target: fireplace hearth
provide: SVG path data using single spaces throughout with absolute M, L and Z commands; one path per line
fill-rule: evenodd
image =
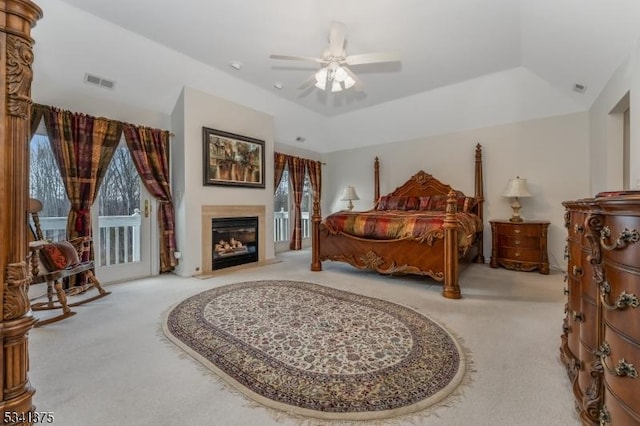
M 253 217 L 234 217 L 212 218 L 211 222 L 212 248 L 211 252 L 212 256 L 211 262 L 212 270 L 216 270 L 258 261 L 258 216 Z

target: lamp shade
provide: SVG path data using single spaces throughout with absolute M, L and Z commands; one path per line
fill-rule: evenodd
M 352 186 L 347 186 L 345 189 L 341 198 L 341 201 L 344 201 L 359 200 L 359 197 L 356 192 L 354 187 Z
M 527 179 L 521 178 L 519 176 L 514 179 L 510 179 L 505 190 L 502 195 L 505 197 L 531 197 L 532 195 L 529 191 L 527 185 Z

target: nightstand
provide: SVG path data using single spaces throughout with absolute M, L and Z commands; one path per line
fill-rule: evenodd
M 494 220 L 490 221 L 492 232 L 492 253 L 490 265 L 493 269 L 501 266 L 509 269 L 521 271 L 531 271 L 538 269 L 541 274 L 549 274 L 549 267 L 547 247 L 547 234 L 550 221 L 534 221 L 512 222 L 508 220 Z

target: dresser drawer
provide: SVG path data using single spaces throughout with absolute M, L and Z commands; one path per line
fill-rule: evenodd
M 570 212 L 570 221 L 567 228 L 568 239 L 582 244 L 586 241 L 584 239 L 586 230 L 585 221 L 587 215 L 582 212 L 572 211 L 574 212 Z
M 636 217 L 620 216 L 612 217 L 608 216 L 605 221 L 603 229 L 601 231 L 600 239 L 603 255 L 605 261 L 609 260 L 624 265 L 633 266 L 637 266 L 640 258 L 640 241 L 638 241 L 640 229 L 640 218 Z
M 640 277 L 634 273 L 620 269 L 616 266 L 605 264 L 604 271 L 605 282 L 609 284 L 609 292 L 602 294 L 603 314 L 604 321 L 620 333 L 640 344 L 640 306 L 636 306 L 640 301 Z
M 580 322 L 580 341 L 585 345 L 593 352 L 597 347 L 598 340 L 597 317 L 597 311 L 596 302 L 587 298 L 583 295 L 581 303 L 581 310 L 579 313 L 580 317 L 575 320 Z
M 623 402 L 626 406 L 631 407 L 635 410 L 640 409 L 640 377 L 638 377 L 638 369 L 640 369 L 640 346 L 625 339 L 614 330 L 605 324 L 604 331 L 604 339 L 600 349 L 601 351 L 606 348 L 606 352 L 602 355 L 601 359 L 604 370 L 603 377 L 605 385 L 616 398 Z M 617 374 L 615 369 L 619 369 Z M 640 415 L 637 411 L 636 415 Z
M 640 415 L 625 407 L 626 404 L 622 403 L 616 396 L 612 394 L 609 388 L 605 384 L 604 397 L 604 405 L 601 411 L 601 417 L 602 413 L 606 413 L 607 421 L 603 424 L 614 426 L 621 425 L 625 426 L 630 425 L 640 425 Z

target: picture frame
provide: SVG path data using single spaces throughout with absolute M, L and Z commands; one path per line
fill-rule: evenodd
M 203 127 L 203 185 L 215 185 L 260 188 L 265 189 L 265 141 L 215 129 Z

